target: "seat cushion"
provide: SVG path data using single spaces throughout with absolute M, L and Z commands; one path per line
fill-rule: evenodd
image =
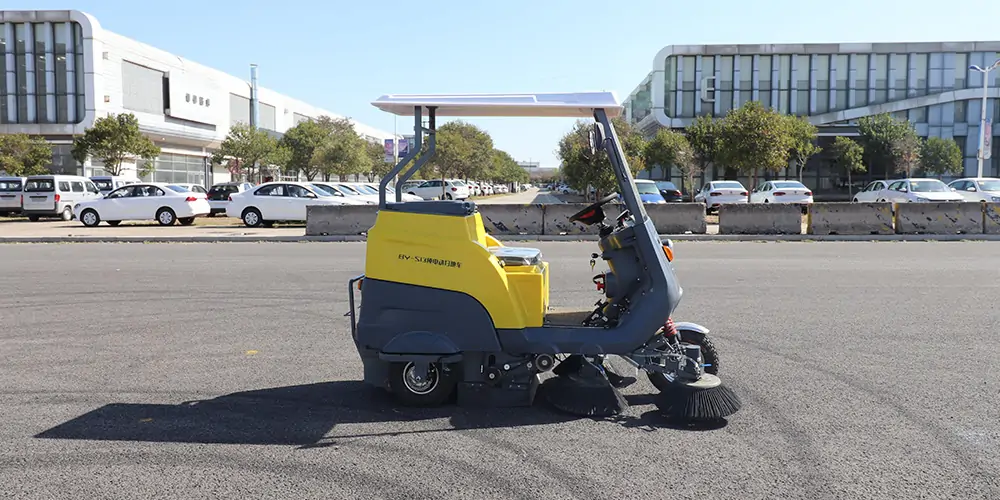
M 511 266 L 526 266 L 537 265 L 541 263 L 542 256 L 540 250 L 536 248 L 499 246 L 497 247 L 489 247 L 489 251 L 506 265 Z
M 385 209 L 400 212 L 433 215 L 437 215 L 467 217 L 472 215 L 478 211 L 475 203 L 471 201 L 447 200 L 432 200 L 430 201 L 392 202 L 387 202 Z

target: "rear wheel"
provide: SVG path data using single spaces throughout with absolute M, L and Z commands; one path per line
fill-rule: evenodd
M 683 330 L 678 332 L 682 344 L 698 345 L 701 349 L 704 363 L 709 366 L 704 367 L 705 372 L 713 375 L 717 375 L 719 371 L 719 354 L 717 349 L 707 335 L 693 331 Z M 652 384 L 660 391 L 666 390 L 670 384 L 664 374 L 656 372 L 647 372 L 647 376 Z
M 98 214 L 95 210 L 91 209 L 85 209 L 81 214 L 80 220 L 85 226 L 92 227 L 98 226 L 101 220 Z
M 260 226 L 263 222 L 261 214 L 259 210 L 253 207 L 248 207 L 250 208 L 245 209 L 241 216 L 242 220 L 247 227 L 256 227 Z
M 167 207 L 164 207 L 156 212 L 156 218 L 159 224 L 165 226 L 169 226 L 174 224 L 177 220 L 176 215 L 173 210 Z
M 28 220 L 32 222 L 38 222 L 40 217 L 37 215 L 28 215 Z
M 395 397 L 403 404 L 409 406 L 437 406 L 443 404 L 452 394 L 457 384 L 457 381 L 453 372 L 443 370 L 442 366 L 438 363 L 430 364 L 425 378 L 417 378 L 414 362 L 405 363 L 393 363 L 390 367 L 389 387 Z
M 70 206 L 66 206 L 61 213 L 60 216 L 63 221 L 69 221 L 73 219 L 73 214 L 72 209 Z
M 120 225 L 121 221 L 107 221 L 108 225 L 115 227 L 119 225 Z

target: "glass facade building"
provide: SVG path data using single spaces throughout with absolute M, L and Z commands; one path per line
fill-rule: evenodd
M 968 68 L 972 65 L 988 66 L 1000 57 L 1000 42 L 947 43 L 851 44 L 672 46 L 664 48 L 655 58 L 653 70 L 625 101 L 627 119 L 649 136 L 662 126 L 681 130 L 699 116 L 720 116 L 753 100 L 782 113 L 806 117 L 820 129 L 820 146 L 828 145 L 836 135 L 857 135 L 857 119 L 885 112 L 912 122 L 920 136 L 953 138 L 963 153 L 966 175 L 976 174 L 984 75 Z M 847 179 L 832 167 L 829 157 L 821 152 L 807 164 L 803 181 L 819 195 L 828 194 L 834 196 L 847 193 Z M 998 72 L 989 75 L 987 114 L 990 123 L 1000 120 Z M 992 157 L 984 163 L 984 175 L 1000 176 L 1000 158 L 994 141 L 990 141 Z M 883 178 L 887 173 L 873 171 L 851 180 L 855 187 L 872 178 Z M 721 166 L 704 173 L 702 181 L 726 177 Z M 678 172 L 653 171 L 652 176 L 680 180 Z M 795 177 L 794 168 L 771 177 Z

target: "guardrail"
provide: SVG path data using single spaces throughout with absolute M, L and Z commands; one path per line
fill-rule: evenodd
M 809 206 L 804 221 L 801 207 L 784 204 L 745 204 L 723 205 L 719 212 L 719 234 L 769 235 L 774 234 L 855 235 L 912 234 L 1000 234 L 1000 203 L 852 203 L 838 202 L 834 203 L 815 203 Z M 487 232 L 494 235 L 597 235 L 596 227 L 570 222 L 568 218 L 588 204 L 551 204 L 545 205 L 483 204 L 478 206 Z M 307 210 L 306 236 L 364 234 L 375 223 L 378 207 L 373 205 L 363 206 L 309 206 Z M 706 234 L 708 226 L 705 213 L 705 205 L 701 203 L 646 204 L 646 209 L 660 235 Z M 610 204 L 605 206 L 606 215 L 612 220 L 620 214 L 618 205 Z

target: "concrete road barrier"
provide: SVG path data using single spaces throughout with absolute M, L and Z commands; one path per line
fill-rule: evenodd
M 984 227 L 983 234 L 1000 234 L 1000 203 L 985 203 L 983 207 L 984 211 Z
M 318 205 L 307 206 L 306 236 L 341 235 L 356 235 L 367 232 L 375 223 L 378 207 L 374 205 L 344 205 L 340 206 Z
M 802 234 L 802 210 L 798 205 L 753 203 L 755 204 L 722 204 L 719 211 L 719 234 Z
M 807 234 L 832 235 L 894 234 L 892 208 L 890 203 L 815 203 L 809 207 L 807 226 Z
M 596 225 L 588 226 L 578 222 L 570 222 L 568 218 L 591 204 L 588 203 L 554 204 L 544 205 L 543 214 L 543 229 L 541 234 L 548 235 L 598 234 L 598 229 Z M 610 203 L 602 207 L 608 220 L 614 220 L 621 212 L 617 205 Z
M 705 215 L 706 207 L 704 203 L 668 203 L 664 204 L 645 204 L 645 209 L 653 222 L 658 234 L 664 235 L 677 234 L 707 234 L 707 224 Z
M 499 204 L 476 204 L 481 215 L 486 232 L 495 235 L 539 235 L 543 233 L 544 205 L 535 204 L 531 205 Z
M 895 233 L 900 234 L 982 234 L 984 230 L 984 212 L 981 203 L 958 202 L 938 203 L 899 203 L 895 205 Z

